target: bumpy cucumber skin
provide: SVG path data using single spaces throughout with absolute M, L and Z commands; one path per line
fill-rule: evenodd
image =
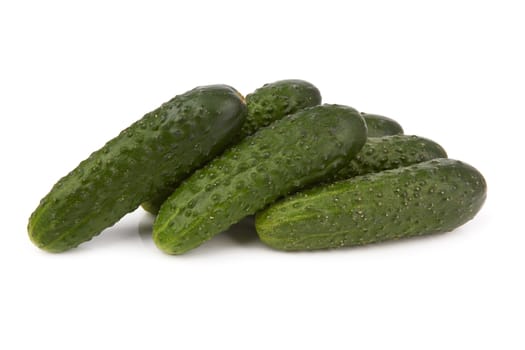
M 103 229 L 116 223 L 121 217 L 137 208 L 141 203 L 162 193 L 170 184 L 179 182 L 195 169 L 201 166 L 224 149 L 231 137 L 239 131 L 246 116 L 246 106 L 242 97 L 235 89 L 225 85 L 212 85 L 197 88 L 175 97 L 133 124 L 92 154 L 75 169 L 57 182 L 30 217 L 28 227 L 30 239 L 39 247 L 50 252 L 61 252 L 74 247 L 100 233 Z
M 368 132 L 368 137 L 378 137 L 394 135 L 402 135 L 404 132 L 400 124 L 394 120 L 390 118 L 375 114 L 370 114 L 362 112 L 361 113 L 367 124 Z
M 198 246 L 243 218 L 256 212 L 277 199 L 303 187 L 319 181 L 337 170 L 358 153 L 366 139 L 366 124 L 357 111 L 349 107 L 334 105 L 324 105 L 306 109 L 277 121 L 246 138 L 194 173 L 180 185 L 162 206 L 154 224 L 153 233 L 154 242 L 163 251 L 170 254 L 181 254 Z
M 398 168 L 438 158 L 447 158 L 447 153 L 440 145 L 433 141 L 422 137 L 411 135 L 395 135 L 389 136 L 369 138 L 361 150 L 347 165 L 331 176 L 324 182 L 333 182 L 346 179 L 357 176 L 380 171 Z
M 256 215 L 256 229 L 261 240 L 272 248 L 288 251 L 324 249 L 358 245 L 434 233 L 448 232 L 462 225 L 474 217 L 483 205 L 486 197 L 486 183 L 482 175 L 474 168 L 457 160 L 447 159 L 437 159 L 410 166 L 357 177 L 297 193 L 274 204 Z
M 240 138 L 243 138 L 252 134 L 262 127 L 270 125 L 273 122 L 282 118 L 287 115 L 295 113 L 303 109 L 321 104 L 322 97 L 319 90 L 312 84 L 303 80 L 292 79 L 277 81 L 273 83 L 266 84 L 246 96 L 246 102 L 248 110 L 248 114 L 246 120 L 241 129 Z
M 248 111 L 246 119 L 239 133 L 233 138 L 232 143 L 237 143 L 244 138 L 254 133 L 259 129 L 272 123 L 273 121 L 281 119 L 285 116 L 306 108 L 316 106 L 320 104 L 322 99 L 319 90 L 312 84 L 303 80 L 291 79 L 289 80 L 282 80 L 266 84 L 246 96 L 246 102 Z M 162 204 L 173 192 L 177 185 L 175 185 L 160 196 L 142 204 L 143 209 L 154 215 L 157 214 Z

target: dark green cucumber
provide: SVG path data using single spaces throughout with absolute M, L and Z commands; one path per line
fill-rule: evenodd
M 242 127 L 240 134 L 241 139 L 254 133 L 261 128 L 269 125 L 273 122 L 282 118 L 287 115 L 295 113 L 303 109 L 321 104 L 321 95 L 318 89 L 312 84 L 304 80 L 292 79 L 290 80 L 282 80 L 267 84 L 251 93 L 246 96 L 246 102 L 248 110 L 248 115 L 245 122 Z
M 246 107 L 242 96 L 233 88 L 223 85 L 211 85 L 197 88 L 175 97 L 130 126 L 84 161 L 75 169 L 56 183 L 49 194 L 44 197 L 29 219 L 28 229 L 31 240 L 39 247 L 50 252 L 60 252 L 74 247 L 98 234 L 105 228 L 111 226 L 127 213 L 133 211 L 143 202 L 162 194 L 170 184 L 179 182 L 195 169 L 201 166 L 224 149 L 234 134 L 238 133 L 246 116 Z
M 402 135 L 404 132 L 400 124 L 394 120 L 390 118 L 379 115 L 374 114 L 370 114 L 361 112 L 361 114 L 365 120 L 367 124 L 368 132 L 368 137 L 379 137 L 393 135 Z
M 303 187 L 319 181 L 333 173 L 355 156 L 366 141 L 366 126 L 363 119 L 355 109 L 349 107 L 334 105 L 324 105 L 306 109 L 277 121 L 248 137 L 194 173 L 180 185 L 161 207 L 153 227 L 153 238 L 157 246 L 166 253 L 180 254 L 196 247 L 245 217 L 254 213 L 279 198 Z
M 285 116 L 306 108 L 321 104 L 321 95 L 318 89 L 311 83 L 301 80 L 282 80 L 267 84 L 251 93 L 246 96 L 246 102 L 248 111 L 246 119 L 239 133 L 233 138 L 232 143 L 237 143 L 245 137 L 254 133 L 259 129 Z M 143 203 L 142 207 L 153 215 L 157 214 L 163 202 L 171 195 L 178 184 L 177 184 L 161 195 L 147 202 Z
M 483 205 L 486 197 L 486 183 L 482 175 L 474 168 L 457 160 L 447 159 L 436 159 L 406 167 L 361 176 L 297 193 L 274 204 L 257 214 L 256 219 L 256 229 L 261 240 L 271 247 L 281 250 L 310 250 L 359 245 L 407 237 L 450 231 L 462 225 L 474 217 Z
M 388 136 L 369 138 L 359 153 L 347 165 L 323 182 L 332 182 L 370 173 L 397 168 L 437 158 L 447 158 L 446 152 L 440 145 L 433 141 L 422 137 L 403 135 Z

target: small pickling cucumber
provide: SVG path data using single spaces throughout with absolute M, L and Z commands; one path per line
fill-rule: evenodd
M 446 152 L 440 145 L 433 141 L 422 137 L 411 135 L 395 135 L 389 136 L 369 138 L 361 150 L 348 164 L 323 182 L 332 182 L 370 173 L 397 168 L 437 158 L 447 158 Z
M 486 183 L 481 173 L 471 166 L 459 161 L 450 159 L 436 159 L 414 165 L 356 177 L 296 193 L 270 206 L 256 215 L 256 230 L 261 240 L 272 248 L 289 251 L 298 250 L 310 250 L 359 245 L 414 236 L 451 231 L 467 222 L 477 214 L 486 199 Z
M 322 100 L 320 92 L 314 85 L 304 80 L 292 79 L 288 80 L 282 80 L 266 84 L 246 96 L 246 102 L 248 110 L 248 114 L 245 122 L 242 127 L 240 134 L 241 139 L 254 133 L 259 129 L 270 124 L 275 121 L 280 119 L 287 115 L 292 114 L 306 108 L 320 105 Z
M 239 132 L 246 116 L 246 107 L 243 97 L 234 89 L 224 84 L 199 87 L 175 97 L 130 126 L 91 155 L 67 175 L 58 181 L 29 218 L 28 230 L 30 238 L 38 247 L 51 252 L 60 252 L 75 247 L 88 240 L 116 222 L 127 213 L 133 211 L 143 202 L 162 194 L 171 184 L 179 182 L 223 150 L 228 144 L 232 136 Z

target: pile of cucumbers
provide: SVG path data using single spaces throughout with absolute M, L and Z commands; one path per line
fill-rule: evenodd
M 161 250 L 170 254 L 181 254 L 197 247 L 247 216 L 255 214 L 255 226 L 261 241 L 275 249 L 291 251 L 344 247 L 453 230 L 473 218 L 481 208 L 486 198 L 486 182 L 481 173 L 468 164 L 448 158 L 444 149 L 434 141 L 422 137 L 404 135 L 402 127 L 394 120 L 377 115 L 366 114 L 344 105 L 322 104 L 320 91 L 313 84 L 300 80 L 282 80 L 262 87 L 244 97 L 232 87 L 225 85 L 201 86 L 175 97 L 134 123 L 91 155 L 55 184 L 30 217 L 28 227 L 30 239 L 40 248 L 50 252 L 63 252 L 89 240 L 140 206 L 156 216 L 153 228 L 153 240 Z

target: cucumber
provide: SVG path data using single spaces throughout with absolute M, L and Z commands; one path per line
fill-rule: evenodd
M 297 193 L 270 206 L 256 215 L 256 229 L 261 240 L 272 248 L 289 251 L 298 250 L 310 250 L 351 246 L 402 238 L 450 231 L 464 224 L 476 215 L 484 203 L 486 196 L 486 182 L 482 175 L 473 167 L 459 161 L 450 159 L 436 159 L 406 167 L 365 175 L 327 185 L 321 186 Z
M 198 246 L 243 218 L 260 210 L 278 198 L 310 184 L 317 182 L 336 171 L 354 157 L 366 141 L 366 126 L 363 119 L 355 109 L 349 107 L 336 105 L 324 105 L 309 108 L 277 121 L 246 138 L 194 173 L 178 187 L 162 206 L 154 223 L 153 234 L 154 241 L 159 248 L 168 254 L 181 254 Z
M 323 182 L 332 182 L 370 173 L 397 168 L 437 158 L 447 158 L 446 152 L 440 145 L 433 141 L 422 137 L 403 135 L 394 135 L 390 136 L 368 138 L 365 144 L 356 157 L 350 160 L 348 164 Z
M 287 115 L 309 107 L 315 106 L 321 104 L 321 95 L 318 89 L 312 84 L 305 80 L 282 80 L 267 84 L 251 93 L 246 96 L 246 102 L 248 111 L 246 119 L 239 133 L 232 139 L 232 143 L 237 143 L 244 138 L 254 133 L 259 129 L 270 124 L 274 121 L 282 118 Z M 178 184 L 171 187 L 163 194 L 149 201 L 142 204 L 142 208 L 152 214 L 156 215 L 162 204 L 173 192 Z
M 241 139 L 254 133 L 259 129 L 270 124 L 275 121 L 280 119 L 287 115 L 292 114 L 306 108 L 320 105 L 322 100 L 320 92 L 313 84 L 303 80 L 292 79 L 290 80 L 282 80 L 267 84 L 251 93 L 246 96 L 246 102 L 248 109 L 248 115 L 245 122 L 242 127 L 240 134 Z
M 362 112 L 361 113 L 367 124 L 368 132 L 368 137 L 379 137 L 393 135 L 402 135 L 404 132 L 400 124 L 394 120 L 390 118 L 375 114 L 370 114 Z
M 195 169 L 201 166 L 224 149 L 233 135 L 239 131 L 248 111 L 242 96 L 233 88 L 223 84 L 199 87 L 175 97 L 133 124 L 92 154 L 75 169 L 57 182 L 30 217 L 28 227 L 30 239 L 39 247 L 50 252 L 60 252 L 74 247 L 100 233 L 103 229 L 116 223 L 121 217 L 137 208 L 141 203 L 157 196 L 165 191 L 169 184 L 178 183 Z

